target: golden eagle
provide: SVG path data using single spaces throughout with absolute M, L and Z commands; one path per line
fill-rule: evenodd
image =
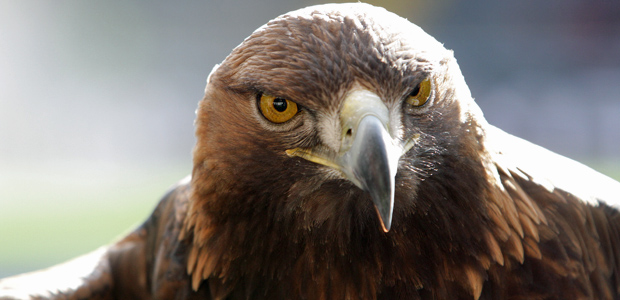
M 145 223 L 120 241 L 62 265 L 0 281 L 0 295 L 7 299 L 35 297 L 57 299 L 620 299 L 620 215 L 610 205 L 620 200 L 620 184 L 582 165 L 510 135 L 488 124 L 473 99 L 451 51 L 413 24 L 381 8 L 359 3 L 315 6 L 287 13 L 261 26 L 212 71 L 197 112 L 193 173 L 168 193 Z

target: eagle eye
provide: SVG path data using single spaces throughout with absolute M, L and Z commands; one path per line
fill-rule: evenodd
M 266 119 L 274 123 L 283 123 L 289 120 L 295 116 L 299 111 L 298 107 L 296 103 L 287 99 L 264 94 L 258 94 L 259 107 L 262 114 Z
M 410 104 L 415 107 L 419 107 L 423 105 L 427 102 L 430 97 L 431 91 L 431 86 L 430 79 L 428 78 L 418 84 L 415 88 L 407 97 L 406 101 Z

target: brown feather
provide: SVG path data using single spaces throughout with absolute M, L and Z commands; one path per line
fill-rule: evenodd
M 486 277 L 482 271 L 467 266 L 464 270 L 466 281 L 464 284 L 465 288 L 470 291 L 471 295 L 472 295 L 474 300 L 478 300 L 482 292 L 484 282 Z
M 527 216 L 525 214 L 521 214 L 519 215 L 520 223 L 521 223 L 523 228 L 524 228 L 525 237 L 527 237 L 532 238 L 535 242 L 539 242 L 540 238 L 539 237 L 538 230 L 536 226 L 532 220 Z
M 495 204 L 489 203 L 488 205 L 488 209 L 487 213 L 493 223 L 494 227 L 492 227 L 494 234 L 499 240 L 504 241 L 508 240 L 511 234 L 511 230 L 503 215 L 500 210 Z
M 523 241 L 523 247 L 527 256 L 536 259 L 542 259 L 542 253 L 541 253 L 539 248 L 538 247 L 538 241 L 535 240 L 530 237 L 526 237 Z
M 485 238 L 489 251 L 495 262 L 496 262 L 500 265 L 504 265 L 504 257 L 501 249 L 496 239 L 490 231 L 486 231 Z

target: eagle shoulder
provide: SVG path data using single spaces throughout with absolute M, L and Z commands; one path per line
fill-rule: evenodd
M 595 171 L 586 166 L 492 127 L 487 132 L 487 147 L 492 159 L 492 181 L 496 188 L 492 197 L 488 197 L 489 217 L 492 223 L 491 234 L 487 236 L 487 243 L 502 253 L 505 264 L 501 267 L 492 267 L 488 270 L 490 278 L 499 278 L 504 291 L 519 290 L 524 299 L 544 295 L 557 297 L 561 295 L 576 299 L 612 299 L 620 282 L 613 279 L 619 271 L 618 256 L 620 228 L 619 211 L 613 207 L 619 204 L 620 184 L 606 176 Z M 486 292 L 494 291 L 490 287 Z

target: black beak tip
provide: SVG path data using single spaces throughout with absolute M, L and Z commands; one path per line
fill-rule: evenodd
M 392 219 L 391 211 L 381 211 L 381 209 L 376 205 L 375 204 L 375 209 L 376 209 L 379 220 L 382 227 L 383 231 L 387 233 L 391 229 Z

